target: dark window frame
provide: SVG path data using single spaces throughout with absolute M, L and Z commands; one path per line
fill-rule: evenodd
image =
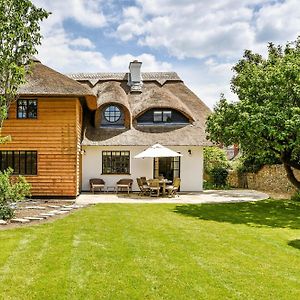
M 118 150 L 116 151 L 112 150 L 110 151 L 102 151 L 102 174 L 109 175 L 125 174 L 129 175 L 130 173 L 130 151 L 126 150 Z M 118 170 L 117 168 L 121 169 L 126 167 L 127 171 Z M 125 164 L 126 160 L 127 160 L 128 165 L 126 166 L 122 166 L 120 165 Z M 120 158 L 124 158 L 126 159 L 122 161 Z M 120 162 L 115 160 L 120 159 Z M 123 155 L 121 154 L 124 153 Z
M 17 110 L 16 108 L 17 119 L 37 119 L 38 117 L 38 99 L 34 98 L 21 98 L 17 100 Z M 32 111 L 29 110 L 33 109 L 30 107 L 30 102 L 34 102 L 35 104 L 35 108 L 33 116 L 30 116 L 31 113 L 32 115 Z M 23 111 L 22 113 L 21 107 L 23 107 Z M 21 115 L 18 114 L 21 113 Z
M 33 150 L 0 150 L 0 170 L 3 171 L 7 170 L 9 167 L 13 169 L 13 175 L 17 175 L 34 176 L 38 175 L 38 152 Z

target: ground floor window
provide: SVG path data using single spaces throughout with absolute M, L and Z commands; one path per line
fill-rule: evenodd
M 129 174 L 130 172 L 130 151 L 102 151 L 102 173 L 105 174 Z
M 37 175 L 37 151 L 0 151 L 0 170 L 3 171 L 10 167 L 14 170 L 13 174 L 18 175 Z
M 159 158 L 155 158 L 154 161 L 154 178 L 159 178 L 157 177 L 162 176 L 167 179 L 172 180 L 176 177 L 180 177 L 180 157 L 163 157 Z

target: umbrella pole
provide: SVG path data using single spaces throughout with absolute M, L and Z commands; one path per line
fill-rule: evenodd
M 155 179 L 159 178 L 159 158 L 154 158 L 154 163 L 155 171 L 154 178 L 157 178 Z

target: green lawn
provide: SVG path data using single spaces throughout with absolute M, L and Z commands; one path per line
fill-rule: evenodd
M 0 299 L 170 299 L 300 299 L 300 204 L 276 201 L 264 201 L 254 203 L 189 205 L 133 204 L 104 204 L 80 210 L 65 218 L 46 224 L 4 231 L 0 231 Z

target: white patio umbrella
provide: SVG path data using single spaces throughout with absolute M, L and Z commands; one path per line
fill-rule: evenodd
M 172 150 L 157 143 L 152 146 L 148 148 L 142 152 L 136 155 L 134 158 L 149 158 L 168 157 L 175 157 L 182 156 L 182 154 L 180 154 Z

